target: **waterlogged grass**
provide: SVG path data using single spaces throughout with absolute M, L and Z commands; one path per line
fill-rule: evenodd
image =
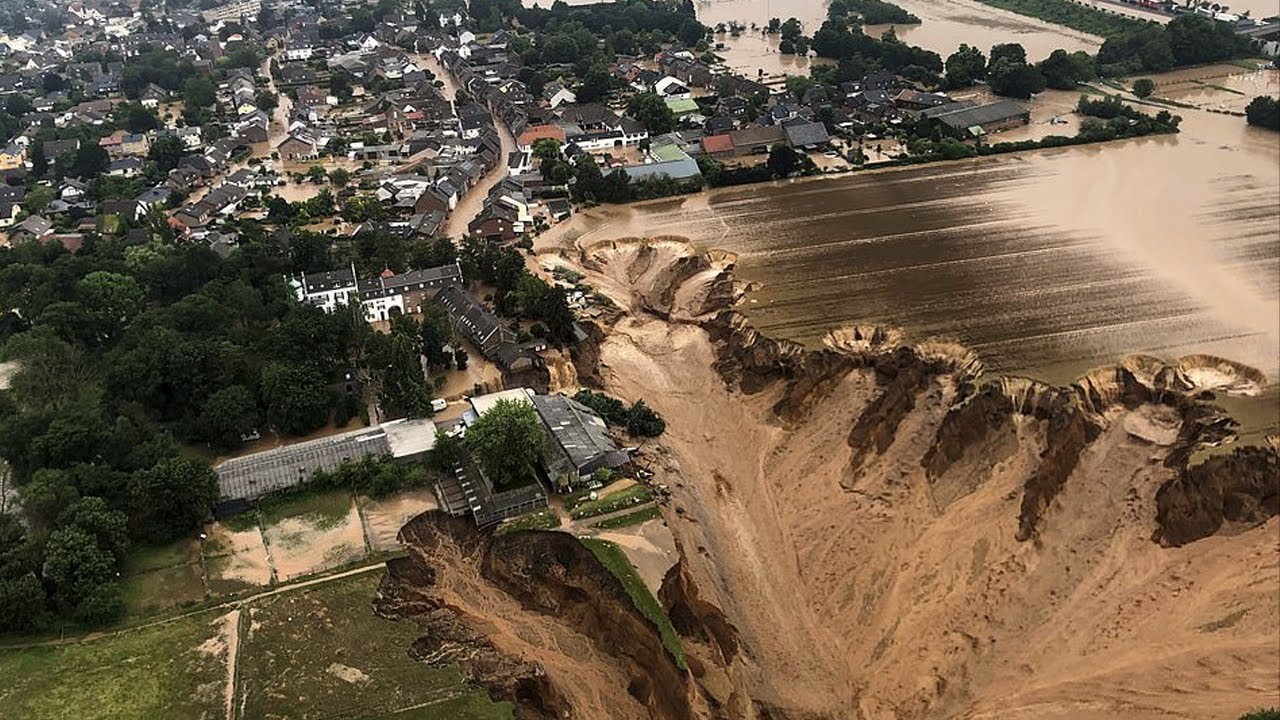
M 305 521 L 321 530 L 332 529 L 345 521 L 352 507 L 352 497 L 350 492 L 345 490 L 334 490 L 293 494 L 265 500 L 259 505 L 258 512 L 263 525 L 271 525 L 290 518 L 297 518 Z
M 660 518 L 662 513 L 656 504 L 634 512 L 608 519 L 592 524 L 593 528 L 608 530 L 622 528 L 640 524 L 650 520 Z
M 211 720 L 224 717 L 225 656 L 214 651 L 220 627 L 211 623 L 219 614 L 210 612 L 159 625 L 72 644 L 0 652 L 0 717 L 27 720 L 134 720 L 140 718 L 159 720 Z
M 553 530 L 560 527 L 560 519 L 552 510 L 544 509 L 514 518 L 500 525 L 494 533 L 498 535 L 525 530 Z
M 687 669 L 687 663 L 680 640 L 673 627 L 668 616 L 619 547 L 615 544 L 607 541 L 590 538 L 582 538 L 581 542 L 619 579 L 634 604 L 659 630 L 663 644 L 681 669 Z
M 636 485 L 593 501 L 587 500 L 579 503 L 570 509 L 570 516 L 575 520 L 579 520 L 611 513 L 648 502 L 653 499 L 652 494 L 648 488 L 642 485 Z

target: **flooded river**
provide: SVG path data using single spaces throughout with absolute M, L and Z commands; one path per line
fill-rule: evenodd
M 767 333 L 815 343 L 831 327 L 859 322 L 900 326 L 916 339 L 934 335 L 955 339 L 977 350 L 992 372 L 1029 375 L 1059 383 L 1134 351 L 1172 358 L 1197 352 L 1220 355 L 1258 367 L 1275 383 L 1280 367 L 1280 137 L 1245 125 L 1243 118 L 1189 110 L 1179 135 L 745 188 L 732 188 L 582 217 L 576 233 L 589 240 L 632 235 L 682 235 L 702 245 L 738 252 L 740 277 L 757 285 L 742 308 Z M 1276 78 L 1270 71 L 1248 81 L 1266 86 Z
M 1188 109 L 1179 135 L 771 185 L 724 189 L 686 198 L 602 211 L 578 218 L 562 231 L 588 239 L 641 235 L 678 235 L 740 254 L 739 277 L 756 285 L 742 309 L 767 333 L 815 343 L 829 328 L 858 322 L 896 325 L 915 338 L 938 336 L 957 339 L 980 353 L 989 370 L 1065 383 L 1094 367 L 1138 351 L 1169 358 L 1206 352 L 1246 363 L 1265 372 L 1272 385 L 1262 403 L 1232 408 L 1249 416 L 1252 429 L 1276 430 L 1280 357 L 1280 136 L 1250 127 L 1239 117 Z M 900 36 L 945 54 L 961 42 L 989 43 L 1017 39 L 1036 58 L 1056 47 L 1090 50 L 1089 38 L 1058 27 L 1020 33 L 1002 25 L 999 12 L 968 0 L 902 0 L 901 4 L 926 19 L 916 38 L 899 29 Z M 1275 70 L 1249 72 L 1234 69 L 1188 69 L 1156 77 L 1160 94 L 1207 109 L 1240 111 L 1253 95 L 1278 92 L 1280 77 Z M 702 0 L 695 5 L 704 22 L 766 22 L 770 16 L 791 16 L 816 24 L 824 12 L 822 0 Z M 1044 136 L 1048 118 L 1072 110 L 1074 94 L 1049 93 L 1032 105 L 1033 126 L 1009 134 L 1009 139 Z

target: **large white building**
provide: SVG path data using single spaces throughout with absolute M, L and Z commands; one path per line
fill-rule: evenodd
M 358 302 L 362 307 L 363 314 L 367 322 L 385 321 L 398 314 L 416 314 L 421 312 L 424 305 L 442 288 L 464 282 L 460 267 L 456 262 L 448 265 L 396 274 L 386 271 L 378 277 L 370 279 L 359 279 L 354 268 L 320 273 L 305 273 L 290 280 L 299 301 L 310 303 L 331 313 L 344 306 L 349 307 Z

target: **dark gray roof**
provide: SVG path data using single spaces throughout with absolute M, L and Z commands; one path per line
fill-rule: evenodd
M 797 121 L 789 121 L 784 123 L 785 132 L 791 145 L 798 147 L 823 144 L 829 142 L 829 136 L 825 127 L 821 122 Z
M 941 113 L 933 116 L 937 120 L 942 122 L 955 129 L 963 129 L 1027 115 L 1029 111 L 1025 106 L 1010 100 L 1003 100 L 970 108 L 963 108 L 950 112 Z
M 455 285 L 451 285 L 440 290 L 435 297 L 436 301 L 441 303 L 449 313 L 453 321 L 477 346 L 482 348 L 501 328 L 496 316 L 467 293 Z
M 600 467 L 615 467 L 626 462 L 627 458 L 608 435 L 605 422 L 589 408 L 568 397 L 560 395 L 535 395 L 531 399 L 539 415 L 548 429 L 552 437 L 580 472 L 590 472 Z
M 215 469 L 219 479 L 220 499 L 253 499 L 297 485 L 308 480 L 317 470 L 332 470 L 345 461 L 370 456 L 384 456 L 392 453 L 386 431 L 380 428 L 369 428 L 304 442 L 225 461 Z

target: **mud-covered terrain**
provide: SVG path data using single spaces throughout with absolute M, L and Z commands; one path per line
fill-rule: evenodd
M 611 578 L 567 537 L 539 534 L 484 538 L 467 529 L 420 517 L 403 530 L 411 558 L 392 565 L 379 604 L 382 613 L 425 620 L 426 634 L 413 651 L 426 658 L 457 659 L 497 696 L 517 700 L 521 717 L 790 718 L 1223 718 L 1279 702 L 1280 466 L 1274 446 L 1201 456 L 1200 449 L 1230 441 L 1234 424 L 1211 400 L 1224 392 L 1247 392 L 1266 378 L 1223 359 L 1195 357 L 1169 362 L 1141 355 L 1090 373 L 1066 388 L 1015 377 L 980 383 L 981 359 L 954 342 L 906 344 L 890 328 L 835 328 L 820 351 L 765 338 L 734 310 L 733 256 L 696 253 L 684 242 L 627 240 L 589 245 L 548 260 L 573 265 L 620 308 L 575 354 L 578 377 L 628 399 L 643 398 L 667 418 L 668 432 L 637 459 L 673 492 L 665 513 L 683 557 L 660 592 L 689 655 L 689 673 L 680 672 Z

